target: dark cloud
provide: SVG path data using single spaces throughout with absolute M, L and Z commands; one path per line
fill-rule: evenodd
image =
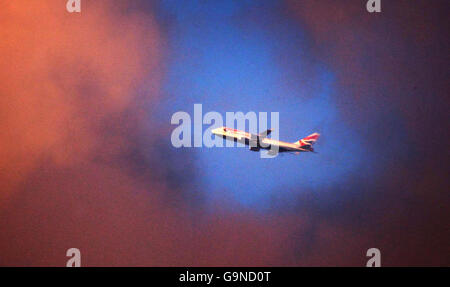
M 372 166 L 361 170 L 342 186 L 336 186 L 343 199 L 340 205 L 320 207 L 324 201 L 319 200 L 319 206 L 314 215 L 327 221 L 336 220 L 336 225 L 343 229 L 350 227 L 366 239 L 355 242 L 354 248 L 363 249 L 364 243 L 379 246 L 386 256 L 384 263 L 392 265 L 448 265 L 446 242 L 450 235 L 447 227 L 449 214 L 443 207 L 449 203 L 447 174 L 448 118 L 448 39 L 444 36 L 449 26 L 445 16 L 449 5 L 444 1 L 409 1 L 383 2 L 381 14 L 368 14 L 360 1 L 290 1 L 291 14 L 308 33 L 314 43 L 314 54 L 332 67 L 338 82 L 338 93 L 334 96 L 345 121 L 361 135 L 374 157 Z

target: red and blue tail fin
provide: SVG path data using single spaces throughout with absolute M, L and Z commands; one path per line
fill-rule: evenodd
M 310 147 L 317 141 L 320 136 L 320 134 L 318 133 L 314 133 L 294 143 L 302 147 L 306 146 Z

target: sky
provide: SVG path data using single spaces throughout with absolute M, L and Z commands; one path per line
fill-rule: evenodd
M 67 248 L 80 248 L 83 266 L 365 266 L 367 248 L 380 248 L 383 266 L 448 266 L 450 262 L 448 242 L 450 238 L 448 178 L 448 40 L 447 1 L 383 2 L 381 13 L 368 13 L 361 1 L 132 1 L 82 1 L 82 13 L 68 13 L 59 1 L 48 0 L 39 2 L 13 1 L 0 10 L 0 177 L 0 266 L 65 266 Z M 316 131 L 322 134 L 315 147 L 317 154 L 283 155 L 268 160 L 245 148 L 173 148 L 170 139 L 175 126 L 169 123 L 174 112 L 184 111 L 193 116 L 194 104 L 202 104 L 203 114 L 214 110 L 225 117 L 225 112 L 279 112 L 279 139 L 292 143 Z

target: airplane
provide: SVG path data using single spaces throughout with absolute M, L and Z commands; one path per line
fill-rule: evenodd
M 266 137 L 272 132 L 272 128 L 258 134 L 253 134 L 227 127 L 221 127 L 212 130 L 213 134 L 231 141 L 242 143 L 249 146 L 251 151 L 259 151 L 262 149 L 269 150 L 268 154 L 272 156 L 284 152 L 294 152 L 297 154 L 300 152 L 314 152 L 312 145 L 316 142 L 320 135 L 319 133 L 314 133 L 293 143 L 290 143 L 276 140 Z

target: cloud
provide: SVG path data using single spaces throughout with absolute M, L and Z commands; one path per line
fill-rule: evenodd
M 34 168 L 39 161 L 46 160 L 60 166 L 70 166 L 90 159 L 102 149 L 107 153 L 118 153 L 126 143 L 126 137 L 121 135 L 130 123 L 119 120 L 116 135 L 106 137 L 101 134 L 105 126 L 136 103 L 136 89 L 146 79 L 146 99 L 156 99 L 161 73 L 160 65 L 161 51 L 161 36 L 152 18 L 137 14 L 121 15 L 119 9 L 104 1 L 86 4 L 81 14 L 68 14 L 60 1 L 14 1 L 4 5 L 0 11 L 2 44 L 0 56 L 1 106 L 2 121 L 4 128 L 1 133 L 0 167 L 3 171 L 1 180 L 4 184 L 0 198 L 5 199 L 27 173 Z
M 314 55 L 328 64 L 338 81 L 337 92 L 334 98 L 344 123 L 350 125 L 362 138 L 373 160 L 357 173 L 353 174 L 344 187 L 336 187 L 343 198 L 342 202 L 346 206 L 332 206 L 330 210 L 321 210 L 315 214 L 327 222 L 333 218 L 339 218 L 338 233 L 351 226 L 379 246 L 386 255 L 385 262 L 395 265 L 445 265 L 446 259 L 441 256 L 441 248 L 449 238 L 448 231 L 432 223 L 449 216 L 442 206 L 442 201 L 449 203 L 443 196 L 448 185 L 443 166 L 443 151 L 447 149 L 446 136 L 448 128 L 448 101 L 443 100 L 449 89 L 447 68 L 448 44 L 444 40 L 446 21 L 444 1 L 417 1 L 413 3 L 409 1 L 383 2 L 381 14 L 370 14 L 366 12 L 364 4 L 359 1 L 331 1 L 289 1 L 289 13 L 308 34 L 314 47 Z M 364 242 L 361 238 L 354 247 L 362 248 Z
M 164 38 L 151 13 L 142 14 L 124 9 L 127 5 L 123 2 L 119 8 L 106 1 L 85 4 L 81 14 L 68 14 L 60 1 L 31 2 L 15 1 L 6 5 L 1 11 L 0 35 L 5 43 L 0 50 L 1 76 L 1 123 L 6 127 L 1 134 L 0 177 L 1 187 L 0 217 L 1 265 L 38 266 L 65 266 L 65 250 L 74 247 L 81 249 L 83 266 L 104 265 L 256 265 L 284 264 L 283 255 L 293 221 L 285 216 L 261 217 L 257 214 L 236 208 L 234 213 L 219 207 L 210 214 L 200 206 L 197 211 L 184 202 L 182 195 L 191 183 L 174 171 L 173 165 L 190 166 L 189 156 L 180 157 L 163 156 L 167 149 L 157 137 L 168 132 L 153 121 L 149 123 L 151 108 L 158 104 L 163 67 L 161 61 L 163 54 Z

